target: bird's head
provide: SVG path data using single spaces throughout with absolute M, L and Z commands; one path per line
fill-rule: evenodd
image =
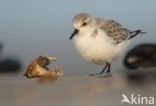
M 79 33 L 89 31 L 89 29 L 93 26 L 94 22 L 94 18 L 90 15 L 86 13 L 81 13 L 77 15 L 76 15 L 73 20 L 73 26 L 75 29 L 73 33 L 72 34 L 69 39 L 71 40 L 73 37 Z

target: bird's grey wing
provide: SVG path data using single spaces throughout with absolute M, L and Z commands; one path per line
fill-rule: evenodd
M 122 25 L 114 20 L 104 20 L 106 21 L 103 20 L 102 24 L 98 27 L 101 27 L 99 28 L 105 31 L 109 37 L 113 38 L 116 43 L 119 43 L 125 40 L 126 39 L 128 39 L 126 38 L 130 36 L 130 35 L 129 31 L 123 27 L 122 26 Z

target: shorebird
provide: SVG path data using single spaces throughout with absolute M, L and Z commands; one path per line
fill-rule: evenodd
M 136 31 L 129 30 L 125 28 L 119 23 L 114 20 L 107 20 L 99 18 L 94 17 L 89 14 L 85 13 L 80 13 L 75 16 L 73 20 L 73 25 L 75 29 L 69 39 L 72 40 L 70 39 L 74 38 L 74 43 L 76 48 L 81 56 L 87 61 L 91 63 L 102 65 L 105 65 L 101 72 L 97 74 L 91 74 L 92 76 L 96 75 L 100 75 L 104 73 L 105 72 L 109 74 L 112 61 L 114 60 L 121 55 L 125 48 L 128 44 L 130 40 L 131 39 L 135 37 L 136 35 L 146 33 L 139 30 L 134 30 Z

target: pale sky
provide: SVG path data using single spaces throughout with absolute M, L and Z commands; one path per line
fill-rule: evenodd
M 25 65 L 24 69 L 27 64 L 40 55 L 55 56 L 59 59 L 58 63 L 62 66 L 66 75 L 70 75 L 87 74 L 95 72 L 96 73 L 101 69 L 94 65 L 90 64 L 86 62 L 82 59 L 80 57 L 77 53 L 73 45 L 73 42 L 68 39 L 73 30 L 72 21 L 73 17 L 77 14 L 81 12 L 85 12 L 97 17 L 105 18 L 110 19 L 108 18 L 114 19 L 119 22 L 124 26 L 128 28 L 133 30 L 137 29 L 141 29 L 149 33 L 148 34 L 139 36 L 134 39 L 129 47 L 126 51 L 131 47 L 144 42 L 155 42 L 156 40 L 155 33 L 156 35 L 156 16 L 155 12 L 156 8 L 156 1 L 154 0 L 100 0 L 93 1 L 89 0 L 76 0 L 78 1 L 70 0 L 66 1 L 58 0 L 0 0 L 0 41 L 4 43 L 5 45 L 3 56 L 13 55 L 21 59 Z M 119 70 L 123 69 L 122 64 L 122 57 L 113 64 L 113 70 Z

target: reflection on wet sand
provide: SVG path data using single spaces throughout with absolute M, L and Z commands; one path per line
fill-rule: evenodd
M 0 83 L 0 95 L 1 93 L 0 100 L 0 104 L 7 104 L 7 106 L 27 106 L 29 102 L 29 106 L 41 106 L 45 105 L 64 106 L 106 106 L 104 105 L 111 106 L 119 106 L 121 105 L 122 95 L 123 93 L 130 96 L 132 93 L 135 95 L 141 94 L 140 95 L 149 97 L 150 96 L 156 97 L 156 95 L 155 91 L 156 87 L 155 83 L 156 79 L 155 79 L 151 77 L 156 77 L 156 75 L 154 69 L 150 69 L 147 71 L 146 69 L 146 72 L 151 72 L 151 74 L 146 73 L 146 81 L 141 79 L 137 78 L 140 80 L 140 81 L 134 80 L 133 80 L 129 77 L 129 73 L 113 73 L 112 76 L 107 77 L 103 77 L 79 76 L 61 77 L 54 81 L 53 83 L 43 84 L 37 82 L 36 79 L 28 79 L 24 77 L 19 79 L 18 78 L 13 80 L 5 79 L 1 80 Z M 125 102 L 124 106 L 128 105 Z M 144 70 L 140 71 L 137 72 L 143 72 Z M 141 80 L 142 80 L 142 84 L 140 84 Z M 135 84 L 132 83 L 137 83 Z M 9 103 L 7 102 L 10 101 Z

